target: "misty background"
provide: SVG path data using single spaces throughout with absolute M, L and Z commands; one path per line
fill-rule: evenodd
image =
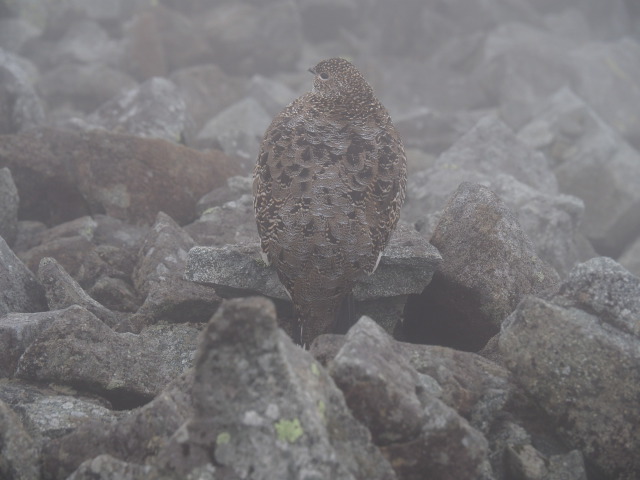
M 562 248 L 534 239 L 539 254 L 565 275 L 574 263 L 599 254 L 614 257 L 636 274 L 640 274 L 640 49 L 640 3 L 636 0 L 439 0 L 390 2 L 379 0 L 275 0 L 253 1 L 161 0 L 0 0 L 0 134 L 16 133 L 43 126 L 84 131 L 102 129 L 164 139 L 200 150 L 218 148 L 233 156 L 244 175 L 251 173 L 259 141 L 268 123 L 288 102 L 312 86 L 308 68 L 323 58 L 343 55 L 361 70 L 391 114 L 404 139 L 409 161 L 409 186 L 404 218 L 428 237 L 448 196 L 465 177 L 457 174 L 442 181 L 443 161 L 437 159 L 482 119 L 492 115 L 529 148 L 542 152 L 558 179 L 558 190 L 548 193 L 510 171 L 511 177 L 471 178 L 509 197 L 515 180 L 554 196 L 552 202 L 563 215 L 549 214 L 545 224 L 519 216 L 529 235 L 567 234 Z M 535 192 L 519 193 L 506 202 L 517 211 L 528 209 Z M 21 220 L 42 220 L 21 207 Z

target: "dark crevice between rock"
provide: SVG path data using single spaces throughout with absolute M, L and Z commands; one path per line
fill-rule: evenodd
M 115 389 L 113 390 L 95 392 L 97 393 L 111 403 L 112 409 L 117 411 L 130 410 L 143 406 L 150 402 L 154 397 L 120 389 Z M 88 390 L 86 387 L 79 386 L 75 386 L 79 391 Z
M 396 330 L 395 337 L 401 341 L 417 344 L 437 345 L 470 352 L 477 352 L 483 348 L 492 336 L 498 333 L 499 328 L 489 325 L 486 321 L 482 321 L 480 312 L 467 311 L 462 306 L 466 304 L 473 304 L 478 302 L 468 300 L 472 292 L 460 292 L 452 297 L 441 276 L 436 272 L 432 281 L 420 295 L 410 295 L 404 310 L 404 319 L 400 328 Z

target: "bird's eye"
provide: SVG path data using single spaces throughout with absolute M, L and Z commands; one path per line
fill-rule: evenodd
M 322 80 L 326 80 L 329 79 L 329 74 L 325 72 L 321 72 L 323 73 L 319 73 L 321 74 L 319 75 Z

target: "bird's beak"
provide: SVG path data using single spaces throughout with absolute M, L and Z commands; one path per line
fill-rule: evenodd
M 315 67 L 312 67 L 308 69 L 309 72 L 315 75 L 316 74 Z

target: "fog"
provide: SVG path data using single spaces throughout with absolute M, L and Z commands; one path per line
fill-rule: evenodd
M 603 480 L 638 478 L 640 263 L 640 1 L 625 0 L 0 0 L 0 446 L 0 478 L 99 478 L 122 471 L 127 478 L 281 478 L 424 478 L 425 472 L 438 478 L 583 478 Z M 345 335 L 321 336 L 308 353 L 291 342 L 301 324 L 274 270 L 260 261 L 251 176 L 262 136 L 275 115 L 313 85 L 308 69 L 323 59 L 340 56 L 354 62 L 388 110 L 407 150 L 408 180 L 400 222 L 374 276 L 357 279 L 353 291 L 357 323 Z

